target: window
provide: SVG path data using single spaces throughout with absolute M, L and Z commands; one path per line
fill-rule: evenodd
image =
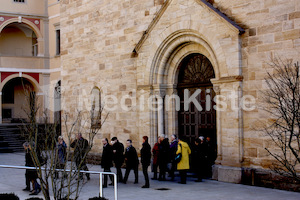
M 11 87 L 4 87 L 3 91 L 2 92 L 2 103 L 5 104 L 14 104 L 14 86 L 9 84 L 10 85 L 7 85 Z
M 91 114 L 91 124 L 92 128 L 100 128 L 101 126 L 101 111 L 102 113 L 101 104 L 101 93 L 99 88 L 95 87 L 92 89 L 91 96 L 91 101 L 92 105 Z
M 37 38 L 35 33 L 33 31 L 32 36 L 32 56 L 37 56 L 38 54 L 38 43 Z
M 14 2 L 23 3 L 25 3 L 25 0 L 14 0 Z
M 56 30 L 56 55 L 60 55 L 60 30 L 58 30 L 60 29 Z

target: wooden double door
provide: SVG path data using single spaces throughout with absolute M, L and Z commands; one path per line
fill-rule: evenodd
M 214 109 L 215 103 L 214 101 L 215 93 L 213 90 L 212 86 L 204 86 L 206 87 L 184 88 L 178 88 L 178 93 L 181 100 L 180 105 L 180 110 L 178 114 L 179 135 L 184 137 L 191 144 L 200 136 L 206 137 L 210 137 L 212 142 L 216 144 L 216 110 Z M 188 109 L 184 109 L 184 90 L 188 90 L 191 97 L 195 92 L 199 93 L 200 90 L 202 92 L 196 96 L 195 99 L 198 103 L 194 103 L 192 102 L 188 104 Z

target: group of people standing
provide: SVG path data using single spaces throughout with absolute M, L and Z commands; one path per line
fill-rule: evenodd
M 205 138 L 201 136 L 195 140 L 194 144 L 191 144 L 191 149 L 187 142 L 182 138 L 177 139 L 176 135 L 171 135 L 169 145 L 169 139 L 162 136 L 158 138 L 158 142 L 154 146 L 152 150 L 153 156 L 153 169 L 154 177 L 151 179 L 163 181 L 166 180 L 167 171 L 172 182 L 175 176 L 174 173 L 177 169 L 179 171 L 181 178 L 180 183 L 185 184 L 187 171 L 192 171 L 196 173 L 197 179 L 196 181 L 199 182 L 205 177 L 211 177 L 211 166 L 213 165 L 216 158 L 216 148 L 211 141 L 210 137 Z M 181 161 L 176 160 L 177 155 L 181 153 Z M 158 168 L 159 170 L 159 176 L 158 173 Z
M 188 144 L 181 138 L 177 139 L 177 135 L 171 135 L 169 144 L 169 139 L 162 136 L 158 137 L 158 142 L 154 146 L 152 150 L 153 156 L 153 174 L 154 172 L 153 180 L 166 181 L 166 173 L 168 172 L 171 181 L 173 181 L 175 177 L 175 171 L 178 170 L 181 178 L 180 184 L 186 184 L 187 171 L 190 169 L 190 156 L 192 152 Z M 157 172 L 159 168 L 159 173 Z
M 135 179 L 134 183 L 137 184 L 138 182 L 138 169 L 139 161 L 137 152 L 135 148 L 132 144 L 132 140 L 128 139 L 126 142 L 126 150 L 123 145 L 123 144 L 118 141 L 117 137 L 113 137 L 111 140 L 111 146 L 109 143 L 107 138 L 102 139 L 103 147 L 101 162 L 101 166 L 104 170 L 104 172 L 111 172 L 111 168 L 114 162 L 117 172 L 117 181 L 126 184 L 131 170 L 134 170 Z M 143 140 L 143 146 L 140 153 L 141 155 L 141 162 L 145 179 L 145 185 L 141 188 L 149 188 L 150 186 L 149 178 L 148 173 L 148 168 L 151 162 L 151 148 L 148 142 L 148 137 L 144 135 Z M 121 169 L 123 164 L 125 160 L 126 165 L 126 169 L 124 178 Z M 104 182 L 103 187 L 107 187 L 107 181 L 108 177 L 106 174 L 104 177 Z M 111 182 L 110 186 L 114 184 L 112 176 L 110 176 Z M 124 151 L 125 150 L 125 154 Z
M 197 182 L 202 181 L 202 178 L 211 176 L 211 167 L 214 162 L 216 153 L 216 148 L 211 142 L 209 137 L 205 138 L 201 136 L 197 138 L 191 148 L 187 142 L 186 143 L 182 137 L 177 140 L 177 135 L 171 135 L 170 140 L 162 136 L 158 137 L 158 141 L 151 150 L 151 147 L 148 141 L 148 137 L 144 135 L 141 151 L 140 150 L 142 168 L 145 179 L 145 185 L 141 188 L 149 188 L 150 186 L 148 171 L 148 168 L 151 164 L 152 155 L 153 157 L 152 167 L 153 173 L 153 180 L 165 181 L 167 172 L 171 179 L 169 180 L 173 181 L 175 177 L 175 171 L 178 170 L 181 178 L 180 184 L 186 184 L 187 172 L 190 170 L 196 173 L 197 178 Z M 118 182 L 126 183 L 131 170 L 134 170 L 135 179 L 134 184 L 138 183 L 138 169 L 139 161 L 137 152 L 135 148 L 132 144 L 132 140 L 128 139 L 126 142 L 126 148 L 125 150 L 123 144 L 119 142 L 117 138 L 113 137 L 110 145 L 107 138 L 102 140 L 103 146 L 103 151 L 101 165 L 105 172 L 110 172 L 114 162 L 117 172 L 117 178 Z M 126 169 L 124 179 L 121 170 L 124 160 L 126 165 Z M 107 177 L 105 175 L 103 187 L 107 187 Z M 113 185 L 113 180 L 110 176 L 111 181 L 111 185 Z
M 151 164 L 151 160 L 153 156 L 152 164 L 153 180 L 165 181 L 167 172 L 172 182 L 175 177 L 175 171 L 178 170 L 181 178 L 180 184 L 186 184 L 187 175 L 187 171 L 191 170 L 195 172 L 197 176 L 197 182 L 202 181 L 203 177 L 211 175 L 211 167 L 213 164 L 216 157 L 216 148 L 211 142 L 209 137 L 205 138 L 201 136 L 195 140 L 194 144 L 190 147 L 188 143 L 182 138 L 177 139 L 177 135 L 171 135 L 170 140 L 162 136 L 158 137 L 158 142 L 154 144 L 152 150 L 147 138 L 149 137 L 145 136 L 142 139 L 142 147 L 140 151 L 142 168 L 145 180 L 145 184 L 141 188 L 149 188 L 150 184 L 148 172 L 148 169 Z M 116 137 L 113 137 L 110 144 L 107 138 L 102 139 L 103 148 L 101 162 L 101 166 L 105 172 L 111 172 L 111 167 L 115 166 L 117 173 L 117 181 L 126 184 L 131 170 L 133 170 L 135 177 L 134 183 L 138 184 L 138 171 L 139 161 L 138 154 L 130 139 L 126 140 L 126 149 L 124 146 Z M 74 159 L 77 169 L 80 170 L 88 171 L 86 160 L 87 154 L 90 147 L 87 140 L 79 133 L 69 147 L 74 148 Z M 57 159 L 56 169 L 63 169 L 66 161 L 66 150 L 67 146 L 62 137 L 59 135 L 57 147 Z M 32 194 L 38 194 L 41 189 L 36 180 L 37 176 L 36 170 L 26 170 L 26 188 L 23 190 L 30 190 L 30 182 L 32 182 L 33 188 Z M 26 166 L 35 167 L 30 154 L 31 149 L 29 143 L 25 143 L 24 146 L 26 153 L 25 158 L 26 162 Z M 104 175 L 103 187 L 108 187 L 108 175 Z M 121 169 L 125 161 L 126 167 L 124 178 Z M 114 185 L 113 177 L 109 175 L 111 182 L 109 185 Z M 83 179 L 83 173 L 79 173 L 79 179 Z M 87 179 L 90 180 L 90 174 L 86 173 Z M 59 178 L 57 171 L 55 174 L 55 178 Z

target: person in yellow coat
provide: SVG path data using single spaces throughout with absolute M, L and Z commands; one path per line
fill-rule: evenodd
M 189 146 L 186 142 L 182 141 L 182 138 L 179 138 L 178 146 L 176 154 L 182 153 L 181 154 L 182 156 L 180 161 L 177 165 L 177 170 L 178 170 L 180 174 L 181 180 L 179 183 L 184 184 L 186 184 L 187 170 L 191 169 L 190 168 L 189 161 L 189 155 L 191 154 L 191 150 Z

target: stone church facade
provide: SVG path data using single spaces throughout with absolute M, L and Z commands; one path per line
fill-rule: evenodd
M 76 118 L 76 111 L 91 108 L 93 89 L 99 89 L 105 107 L 112 107 L 107 96 L 116 96 L 118 109 L 111 109 L 104 125 L 95 139 L 94 153 L 101 150 L 101 138 L 116 136 L 124 143 L 129 137 L 137 148 L 141 147 L 141 138 L 145 135 L 149 136 L 152 146 L 160 135 L 170 136 L 172 134 L 183 135 L 191 140 L 202 135 L 211 137 L 217 145 L 217 155 L 213 176 L 216 180 L 240 183 L 243 168 L 269 169 L 273 161 L 264 148 L 273 148 L 268 137 L 254 130 L 258 124 L 268 121 L 268 116 L 256 106 L 261 95 L 260 90 L 267 88 L 264 79 L 267 72 L 272 72 L 268 63 L 277 56 L 294 61 L 299 60 L 300 40 L 300 0 L 287 1 L 277 0 L 217 0 L 213 1 L 197 0 L 109 0 L 62 0 L 60 15 L 61 38 L 62 92 L 62 108 L 65 113 L 69 113 L 70 121 Z M 176 95 L 182 97 L 184 89 L 189 90 L 191 94 L 197 89 L 204 91 L 206 96 L 212 97 L 222 95 L 227 106 L 222 110 L 196 111 L 190 107 L 188 111 L 176 108 L 176 99 L 168 99 L 167 96 Z M 237 109 L 246 95 L 253 97 L 257 103 L 248 103 L 246 109 Z M 149 98 L 152 104 L 163 109 L 150 109 L 147 105 Z M 198 98 L 201 103 L 203 99 L 199 94 Z M 246 110 L 254 105 L 256 109 Z M 235 103 L 230 100 L 233 94 Z M 122 108 L 122 102 L 127 109 Z

